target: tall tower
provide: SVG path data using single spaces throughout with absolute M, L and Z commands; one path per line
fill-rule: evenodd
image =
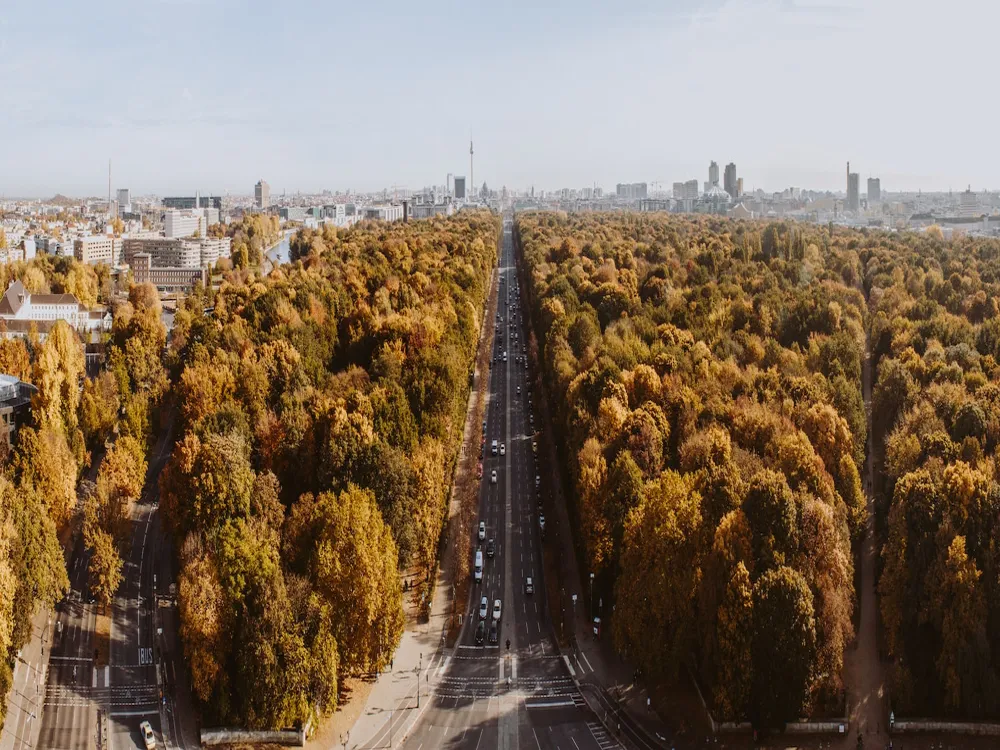
M 470 184 L 472 192 L 472 195 L 475 195 L 475 191 L 474 166 L 474 153 L 473 142 L 470 137 Z
M 108 200 L 107 204 L 109 217 L 111 213 L 111 191 L 112 177 L 111 160 L 109 157 L 108 185 Z

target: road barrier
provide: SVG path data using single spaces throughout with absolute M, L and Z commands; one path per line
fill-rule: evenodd
M 893 734 L 904 733 L 917 733 L 928 732 L 964 735 L 993 736 L 1000 736 L 1000 723 L 992 722 L 965 722 L 939 721 L 931 719 L 895 719 L 890 730 Z
M 299 730 L 255 731 L 236 728 L 214 728 L 202 730 L 200 734 L 202 746 L 214 746 L 244 743 L 255 744 L 275 744 L 284 746 L 301 747 L 305 746 L 305 729 Z

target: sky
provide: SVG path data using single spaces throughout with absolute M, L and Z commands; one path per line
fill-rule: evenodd
M 992 84 L 1000 3 L 968 0 L 617 0 L 365 1 L 275 0 L 0 0 L 0 196 L 106 195 L 109 157 L 114 188 L 128 187 L 138 194 L 249 194 L 262 176 L 276 193 L 443 185 L 447 173 L 469 176 L 469 136 L 475 143 L 475 181 L 494 187 L 549 189 L 641 181 L 707 180 L 709 161 L 735 162 L 747 189 L 845 189 L 845 161 L 862 177 L 880 176 L 884 191 L 1000 188 L 1000 150 L 995 147 L 1000 104 Z

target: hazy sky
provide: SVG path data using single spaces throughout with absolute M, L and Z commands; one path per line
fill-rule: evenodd
M 1000 2 L 911 0 L 707 0 L 461 0 L 400 1 L 212 0 L 7 0 L 0 7 L 0 194 L 49 196 L 54 193 L 103 195 L 107 189 L 107 159 L 113 157 L 114 187 L 131 187 L 134 193 L 249 192 L 260 175 L 270 182 L 273 192 L 441 184 L 448 172 L 468 175 L 470 130 L 476 145 L 475 180 L 493 187 L 612 187 L 616 181 L 706 180 L 708 163 L 735 161 L 747 189 L 796 186 L 843 190 L 845 160 L 863 177 L 880 175 L 884 190 L 1000 187 L 1000 149 L 996 148 L 995 34 L 1000 20 Z

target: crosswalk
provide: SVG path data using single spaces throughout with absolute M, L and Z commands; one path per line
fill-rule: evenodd
M 434 696 L 443 699 L 467 700 L 486 699 L 503 696 L 513 697 L 524 702 L 526 709 L 565 706 L 587 707 L 585 701 L 571 678 L 558 676 L 548 677 L 520 677 L 508 684 L 506 679 L 500 680 L 494 677 L 482 676 L 445 676 L 436 681 L 432 688 Z
M 587 726 L 596 743 L 601 750 L 616 750 L 622 747 L 620 743 L 613 739 L 603 725 L 595 721 L 588 721 Z
M 46 688 L 44 706 L 87 706 L 94 702 L 100 705 L 109 706 L 113 709 L 120 708 L 137 708 L 159 706 L 159 689 L 154 685 L 118 686 L 93 687 L 85 685 L 48 684 Z

